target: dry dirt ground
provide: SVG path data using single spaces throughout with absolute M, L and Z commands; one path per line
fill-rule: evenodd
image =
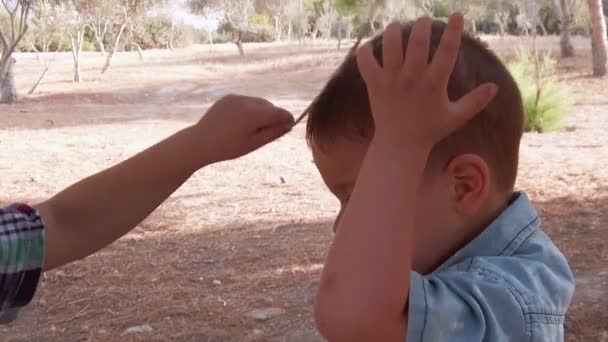
M 12 326 L 0 328 L 1 341 L 316 341 L 312 320 L 312 301 L 326 251 L 332 237 L 330 227 L 338 205 L 324 188 L 305 143 L 303 126 L 278 142 L 239 161 L 211 166 L 198 173 L 154 214 L 130 234 L 93 257 L 45 275 L 34 302 Z M 70 56 L 58 54 L 48 75 L 34 95 L 13 106 L 0 106 L 0 204 L 18 200 L 32 203 L 44 199 L 81 178 L 116 163 L 198 119 L 213 101 L 230 92 L 263 96 L 298 113 L 307 105 L 344 54 L 327 45 L 306 46 L 248 45 L 248 58 L 238 58 L 232 46 L 218 47 L 213 54 L 204 46 L 184 50 L 146 52 L 144 62 L 131 55 L 118 55 L 111 70 L 105 75 L 98 74 L 104 60 L 96 54 L 86 54 L 83 67 L 86 83 L 72 84 Z M 526 134 L 523 144 L 519 188 L 529 191 L 543 217 L 546 230 L 568 256 L 577 278 L 577 291 L 567 323 L 567 341 L 608 341 L 608 80 L 588 78 L 589 42 L 580 39 L 577 43 L 579 58 L 560 62 L 561 76 L 576 104 L 561 132 L 540 135 Z M 17 71 L 20 93 L 27 92 L 45 65 L 30 55 L 19 55 Z M 519 39 L 489 39 L 490 44 L 502 53 L 512 53 L 517 46 L 528 44 Z M 254 309 L 275 309 L 264 322 L 247 316 Z M 557 39 L 542 41 L 541 46 L 557 46 Z

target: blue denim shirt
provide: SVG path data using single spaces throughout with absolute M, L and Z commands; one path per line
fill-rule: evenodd
M 511 204 L 496 221 L 489 226 L 474 240 L 454 255 L 433 273 L 424 276 L 414 272 L 411 277 L 407 342 L 454 341 L 470 342 L 483 341 L 510 341 L 514 342 L 537 341 L 564 341 L 564 318 L 574 292 L 575 283 L 573 275 L 564 256 L 540 228 L 540 220 L 526 194 L 518 193 Z

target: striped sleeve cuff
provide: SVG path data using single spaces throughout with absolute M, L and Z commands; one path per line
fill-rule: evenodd
M 15 319 L 15 309 L 22 307 L 30 303 L 36 291 L 41 274 L 45 250 L 45 244 L 44 227 L 39 213 L 28 205 L 18 204 L 0 210 L 0 324 Z

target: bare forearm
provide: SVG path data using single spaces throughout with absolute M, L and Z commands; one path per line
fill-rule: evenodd
M 75 184 L 37 207 L 46 225 L 47 237 L 47 251 L 44 269 L 48 270 L 85 257 L 105 247 L 128 232 L 143 220 L 190 177 L 198 167 L 193 160 L 194 132 L 192 127 L 182 131 L 124 162 Z
M 366 337 L 388 340 L 405 335 L 403 315 L 408 296 L 411 264 L 413 219 L 414 202 L 418 185 L 426 159 L 424 151 L 410 153 L 406 151 L 389 152 L 372 144 L 362 165 L 356 187 L 340 223 L 325 266 L 318 300 L 321 304 L 343 308 L 342 312 L 354 315 L 350 324 L 363 320 L 378 320 L 369 322 L 369 327 L 374 326 L 378 328 L 371 332 L 387 335 Z

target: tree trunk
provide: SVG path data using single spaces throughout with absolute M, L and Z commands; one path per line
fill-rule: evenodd
M 73 81 L 77 83 L 81 82 L 82 79 L 81 74 L 81 65 L 80 61 L 81 57 L 80 43 L 79 38 L 80 34 L 78 32 L 78 36 L 75 40 L 72 36 L 70 38 L 72 47 L 72 51 L 74 66 L 74 76 Z
M 287 38 L 290 43 L 292 41 L 293 29 L 293 24 L 291 20 L 290 21 L 288 25 L 288 38 Z
M 476 19 L 472 19 L 471 21 L 471 25 L 472 31 L 473 36 L 477 36 L 477 26 Z
M 36 60 L 40 61 L 41 57 L 40 56 L 40 52 L 36 47 L 34 43 L 31 43 L 31 47 L 32 51 L 34 51 L 36 54 Z
M 274 16 L 275 26 L 275 41 L 280 42 L 282 38 L 281 21 L 280 16 Z
M 570 11 L 568 0 L 556 0 L 559 2 L 556 4 L 559 11 L 560 21 L 560 44 L 561 56 L 564 58 L 573 57 L 575 53 L 573 45 L 571 41 L 571 34 L 570 32 L 573 18 Z
M 546 27 L 546 26 L 542 20 L 539 20 L 538 24 L 541 29 L 542 34 L 543 36 L 547 36 L 548 35 L 548 31 Z
M 171 21 L 171 29 L 168 42 L 168 46 L 169 50 L 173 51 L 174 49 L 173 43 L 175 30 L 175 23 L 174 16 L 172 16 Z
M 144 60 L 143 51 L 141 47 L 137 42 L 133 41 L 132 44 L 135 47 L 139 57 L 140 61 L 142 61 Z
M 337 33 L 338 42 L 337 49 L 340 50 L 341 48 L 342 41 L 343 37 L 343 27 L 342 18 L 339 18 L 338 22 Z
M 319 27 L 315 25 L 315 27 L 312 32 L 311 34 L 313 42 L 316 42 L 317 37 L 319 33 Z
M 135 47 L 136 50 L 138 54 L 140 61 L 143 61 L 144 59 L 143 52 L 140 45 L 136 42 L 135 37 L 136 39 L 135 32 L 134 28 L 131 22 L 130 24 L 130 31 L 131 47 Z
M 504 37 L 506 34 L 504 25 L 501 23 L 499 23 L 499 33 L 501 37 Z
M 238 49 L 239 53 L 240 56 L 242 57 L 246 56 L 245 55 L 244 49 L 242 41 L 243 32 L 239 30 L 237 34 L 237 39 L 236 37 L 235 43 Z
M 369 22 L 369 26 L 370 32 L 374 35 L 375 35 L 377 30 L 375 26 L 375 21 L 374 19 L 370 19 Z
M 125 28 L 126 30 L 127 23 L 124 23 L 120 28 L 119 32 L 115 40 L 114 44 L 113 49 L 107 56 L 106 62 L 100 74 L 104 74 L 109 68 L 110 67 L 113 56 L 117 51 L 119 46 L 121 37 L 124 32 Z
M 73 81 L 77 83 L 82 82 L 81 69 L 81 62 L 82 48 L 84 40 L 85 27 L 83 26 L 77 29 L 75 38 L 74 35 L 70 34 L 70 39 L 71 45 L 74 64 L 74 76 Z
M 210 51 L 212 52 L 214 51 L 214 47 L 213 34 L 211 30 L 208 30 L 208 42 L 210 46 Z
M 105 56 L 106 54 L 105 45 L 104 47 L 103 39 L 95 29 L 94 31 L 95 37 L 98 48 L 100 51 L 101 56 Z
M 0 103 L 7 104 L 11 104 L 17 102 L 17 93 L 15 85 L 14 78 L 13 67 L 16 61 L 13 57 L 9 57 L 4 64 L 6 65 L 0 65 Z
M 50 49 L 50 46 L 52 42 L 50 39 L 49 39 L 44 42 L 43 43 L 43 53 L 48 53 Z
M 602 0 L 587 0 L 591 17 L 592 29 L 592 40 L 593 74 L 594 76 L 601 77 L 606 75 L 608 66 L 608 51 L 607 32 L 606 21 L 603 12 L 603 7 Z

